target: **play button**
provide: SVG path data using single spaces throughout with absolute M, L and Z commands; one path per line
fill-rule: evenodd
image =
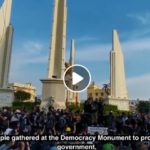
M 68 67 L 64 74 L 64 80 L 63 78 L 64 84 L 68 90 L 72 91 L 73 92 L 81 92 L 85 90 L 86 90 L 86 89 L 89 85 L 91 81 L 91 76 L 89 70 L 85 67 L 81 65 L 72 65 L 74 66 L 70 66 L 69 69 Z
M 78 74 L 74 72 L 72 73 L 72 77 L 73 81 L 72 79 L 72 84 L 75 85 L 82 81 L 84 78 Z

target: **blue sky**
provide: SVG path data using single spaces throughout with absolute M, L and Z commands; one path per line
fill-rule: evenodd
M 150 66 L 149 68 L 150 60 L 150 6 L 150 1 L 148 0 L 139 1 L 135 0 L 83 0 L 68 0 L 68 13 L 67 36 L 67 60 L 69 54 L 70 42 L 72 38 L 76 40 L 76 63 L 79 63 L 88 67 L 92 75 L 92 80 L 101 85 L 105 83 L 109 82 L 109 53 L 112 46 L 112 29 L 117 29 L 119 33 L 125 60 L 126 77 L 129 96 L 132 99 L 140 98 L 143 99 L 150 99 Z M 53 7 L 53 0 L 13 0 L 12 16 L 11 21 L 14 27 L 14 35 L 11 67 L 10 76 L 10 82 L 32 82 L 37 88 L 37 93 L 41 95 L 41 84 L 40 79 L 47 77 L 47 71 L 48 55 L 51 31 Z

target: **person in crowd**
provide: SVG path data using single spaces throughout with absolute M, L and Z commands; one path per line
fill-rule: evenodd
M 92 98 L 88 98 L 84 105 L 84 112 L 75 111 L 71 110 L 62 110 L 58 109 L 56 110 L 52 107 L 49 108 L 48 112 L 43 111 L 36 107 L 33 108 L 31 112 L 24 109 L 20 109 L 12 110 L 8 108 L 3 108 L 0 112 L 0 135 L 62 135 L 60 134 L 67 135 L 89 135 L 88 130 L 88 126 L 104 127 L 108 128 L 108 135 L 141 135 L 150 136 L 150 113 L 140 114 L 132 114 L 118 113 L 117 115 L 112 112 L 107 113 L 109 114 L 104 114 L 103 109 L 104 111 L 102 102 L 97 99 L 93 100 Z M 14 142 L 8 141 L 10 142 L 0 143 L 0 150 L 57 150 L 57 143 L 44 141 L 44 142 L 29 141 L 27 142 Z M 104 143 L 99 141 L 95 141 L 95 145 L 98 150 L 107 150 L 111 149 L 122 150 L 126 149 L 131 150 L 148 150 L 149 146 L 149 143 L 141 143 L 137 144 L 136 142 L 116 142 L 112 141 L 111 143 Z

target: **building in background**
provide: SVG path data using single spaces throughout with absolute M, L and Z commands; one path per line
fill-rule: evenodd
M 96 99 L 101 100 L 106 100 L 108 97 L 110 93 L 110 89 L 109 86 L 105 85 L 103 85 L 103 87 L 96 85 L 94 82 L 88 87 L 87 92 L 87 96 L 88 98 L 92 98 L 94 100 L 98 100 Z
M 23 91 L 29 93 L 30 93 L 31 96 L 29 100 L 28 98 L 26 101 L 33 102 L 35 101 L 36 93 L 36 88 L 30 83 L 21 84 L 19 83 L 11 83 L 7 86 L 15 92 L 19 91 Z

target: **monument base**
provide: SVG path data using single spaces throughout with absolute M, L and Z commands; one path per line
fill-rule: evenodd
M 54 101 L 54 105 L 53 105 L 55 109 L 64 109 L 66 108 L 65 101 L 66 103 L 65 97 L 66 99 L 66 92 L 65 87 L 63 81 L 64 80 L 56 79 L 45 79 L 41 80 L 41 81 L 43 85 L 42 90 L 42 97 L 41 108 L 46 108 L 49 104 L 52 98 Z
M 8 88 L 4 89 L 0 89 L 0 108 L 5 107 L 12 107 L 12 104 L 14 100 L 14 91 L 11 89 L 6 89 Z
M 105 102 L 105 104 L 116 105 L 118 108 L 118 110 L 127 111 L 131 110 L 129 108 L 129 100 L 127 99 L 111 98 L 108 98 Z

